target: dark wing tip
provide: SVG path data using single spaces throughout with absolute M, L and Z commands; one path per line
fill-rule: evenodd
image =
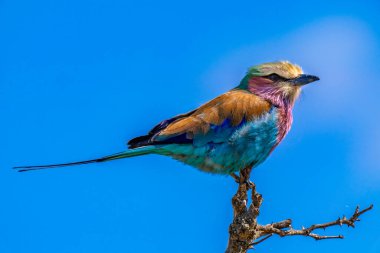
M 145 136 L 140 136 L 132 139 L 128 141 L 128 148 L 135 148 L 147 145 L 151 142 L 151 137 L 152 139 L 153 135 L 143 135 Z
M 127 144 L 130 149 L 154 144 L 158 143 L 152 138 L 156 135 L 161 131 L 167 127 L 168 125 L 177 120 L 188 116 L 194 113 L 197 110 L 193 110 L 185 114 L 181 114 L 169 119 L 165 120 L 162 121 L 150 130 L 148 134 L 131 139 Z

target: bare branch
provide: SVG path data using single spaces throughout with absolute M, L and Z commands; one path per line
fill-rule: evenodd
M 374 205 L 372 205 L 367 208 L 360 211 L 359 207 L 357 207 L 353 215 L 348 219 L 344 216 L 334 221 L 321 224 L 314 224 L 307 228 L 303 228 L 298 230 L 293 229 L 291 226 L 291 220 L 288 220 L 277 223 L 270 224 L 262 226 L 257 224 L 257 228 L 260 232 L 260 237 L 270 234 L 276 234 L 282 237 L 287 236 L 292 236 L 299 235 L 311 237 L 317 240 L 328 239 L 344 239 L 343 235 L 325 236 L 313 233 L 312 232 L 317 229 L 325 229 L 329 227 L 346 225 L 350 227 L 355 227 L 355 222 L 359 220 L 359 216 L 372 209 Z M 281 230 L 287 228 L 287 230 Z
M 243 253 L 252 247 L 252 243 L 257 237 L 258 230 L 256 231 L 257 222 L 257 218 L 261 204 L 263 200 L 261 195 L 257 193 L 255 185 L 251 182 L 249 180 L 251 168 L 246 168 L 240 172 L 240 176 L 232 175 L 235 180 L 239 182 L 239 186 L 237 192 L 232 199 L 232 204 L 234 212 L 234 217 L 229 229 L 230 236 L 226 253 Z M 247 208 L 248 202 L 248 192 L 251 188 L 252 191 L 251 196 L 252 203 Z
M 270 238 L 275 234 L 282 237 L 289 236 L 304 236 L 314 238 L 315 240 L 334 239 L 343 239 L 343 235 L 320 235 L 314 232 L 314 230 L 321 229 L 325 229 L 329 227 L 346 225 L 349 227 L 354 227 L 360 216 L 373 208 L 373 204 L 366 209 L 360 210 L 358 206 L 351 217 L 347 219 L 345 216 L 334 221 L 321 224 L 314 224 L 307 228 L 297 229 L 291 228 L 292 220 L 289 219 L 265 225 L 261 225 L 257 223 L 257 219 L 263 199 L 261 195 L 256 190 L 255 184 L 249 180 L 251 171 L 251 168 L 246 168 L 240 172 L 239 176 L 233 173 L 231 175 L 239 185 L 236 193 L 232 199 L 232 204 L 234 212 L 233 221 L 229 228 L 229 234 L 230 234 L 226 253 L 246 253 L 248 250 Z M 248 193 L 251 189 L 251 203 L 248 207 Z

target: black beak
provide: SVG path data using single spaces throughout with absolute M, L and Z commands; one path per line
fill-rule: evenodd
M 300 76 L 296 78 L 291 80 L 292 84 L 296 86 L 302 86 L 310 83 L 316 81 L 320 80 L 319 77 L 313 75 L 301 74 Z

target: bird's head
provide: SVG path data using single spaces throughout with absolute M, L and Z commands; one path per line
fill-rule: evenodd
M 251 67 L 246 75 L 241 82 L 238 88 L 245 89 L 268 100 L 277 105 L 282 105 L 286 104 L 293 105 L 300 93 L 302 86 L 320 79 L 316 76 L 304 74 L 300 67 L 287 61 L 266 63 Z

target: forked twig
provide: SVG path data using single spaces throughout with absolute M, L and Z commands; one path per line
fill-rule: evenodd
M 262 226 L 263 225 L 258 225 L 256 229 L 260 231 L 260 237 L 268 235 L 276 234 L 282 237 L 287 236 L 294 236 L 299 235 L 311 237 L 317 240 L 330 239 L 343 239 L 344 237 L 343 235 L 339 235 L 327 236 L 317 234 L 312 232 L 317 229 L 325 229 L 329 227 L 346 225 L 349 227 L 355 227 L 355 222 L 359 221 L 359 216 L 372 209 L 374 205 L 370 205 L 369 207 L 360 211 L 359 206 L 356 209 L 352 216 L 348 219 L 344 216 L 334 221 L 321 224 L 314 224 L 309 227 L 296 230 L 291 227 L 291 220 L 288 220 L 277 223 L 270 224 Z
M 373 204 L 361 211 L 358 205 L 353 214 L 350 218 L 343 217 L 333 221 L 325 223 L 312 225 L 306 228 L 298 229 L 292 229 L 292 220 L 289 219 L 265 225 L 261 225 L 257 223 L 257 219 L 263 199 L 261 195 L 256 190 L 256 185 L 249 180 L 250 176 L 251 168 L 246 168 L 240 172 L 239 177 L 235 174 L 231 175 L 239 185 L 238 189 L 232 200 L 232 204 L 234 212 L 234 217 L 229 229 L 230 236 L 226 253 L 244 253 L 255 246 L 265 241 L 276 234 L 282 237 L 289 236 L 304 236 L 314 238 L 315 240 L 334 239 L 344 239 L 343 235 L 321 235 L 313 232 L 318 229 L 325 229 L 329 227 L 346 225 L 354 228 L 357 221 L 360 221 L 359 217 L 373 208 Z M 248 207 L 248 191 L 251 190 L 251 203 Z

